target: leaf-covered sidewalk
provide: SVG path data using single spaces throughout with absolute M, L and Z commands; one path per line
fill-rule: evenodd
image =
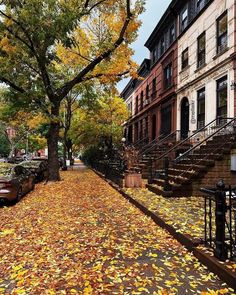
M 90 170 L 62 172 L 63 181 L 53 184 L 39 184 L 34 192 L 29 194 L 17 204 L 11 207 L 0 208 L 0 294 L 24 294 L 28 295 L 65 294 L 162 294 L 234 294 L 228 287 L 203 266 L 175 240 L 166 232 L 160 228 L 150 219 L 146 217 L 137 209 L 131 205 L 117 192 Z
M 193 197 L 171 198 L 166 198 L 162 196 L 157 195 L 147 189 L 143 188 L 144 189 L 125 189 L 125 191 L 131 198 L 135 200 L 141 204 L 146 208 L 158 216 L 167 224 L 173 227 L 177 233 L 180 233 L 186 235 L 191 239 L 197 241 L 204 241 L 204 228 L 205 224 L 204 219 L 204 198 L 191 196 Z M 226 262 L 222 263 L 233 272 L 236 272 L 236 263 L 228 260 Z M 213 256 L 213 251 L 201 245 L 197 248 L 202 249 L 211 256 Z M 215 225 L 213 218 L 213 229 Z M 213 213 L 215 208 L 213 206 Z
M 176 228 L 176 231 L 181 233 L 186 234 L 196 239 L 204 239 L 204 199 L 202 198 L 191 196 L 193 197 L 171 198 L 166 198 L 157 195 L 147 189 L 126 189 L 126 193 L 128 193 L 131 197 L 144 205 L 148 209 L 164 219 L 166 223 Z

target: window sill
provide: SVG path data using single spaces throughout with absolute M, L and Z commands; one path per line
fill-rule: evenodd
M 170 90 L 175 86 L 173 83 L 172 85 L 166 88 L 164 88 L 160 94 L 162 95 L 169 91 Z
M 202 64 L 201 66 L 197 67 L 197 69 L 193 72 L 196 73 L 202 69 L 208 64 L 206 63 Z
M 214 61 L 216 59 L 225 53 L 229 50 L 229 47 L 227 47 L 220 52 L 216 54 L 213 58 Z
M 181 74 L 185 72 L 186 70 L 190 68 L 190 65 L 187 66 L 180 71 L 179 74 Z

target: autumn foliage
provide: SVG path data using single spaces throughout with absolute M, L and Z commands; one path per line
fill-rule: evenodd
M 62 181 L 48 185 L 38 184 L 35 190 L 22 199 L 16 206 L 1 208 L 0 231 L 0 295 L 15 295 L 54 295 L 80 294 L 87 295 L 134 294 L 139 295 L 148 294 L 159 295 L 184 294 L 187 289 L 189 294 L 216 295 L 233 293 L 215 275 L 207 271 L 205 267 L 190 253 L 166 232 L 155 224 L 151 219 L 146 217 L 92 171 L 86 169 L 79 171 L 70 171 L 62 173 Z

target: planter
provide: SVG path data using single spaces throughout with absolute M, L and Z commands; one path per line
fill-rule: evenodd
M 142 174 L 138 173 L 131 173 L 127 172 L 129 173 L 125 173 L 125 187 L 128 188 L 141 188 L 142 186 Z

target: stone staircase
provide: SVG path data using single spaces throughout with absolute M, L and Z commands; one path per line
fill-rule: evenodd
M 224 159 L 225 155 L 229 155 L 232 149 L 236 148 L 236 135 L 235 131 L 231 133 L 221 134 L 217 134 L 196 147 L 197 148 L 192 148 L 192 152 L 187 152 L 185 157 L 184 155 L 176 158 L 175 160 L 171 162 L 168 171 L 168 175 L 166 176 L 163 170 L 156 173 L 157 171 L 153 172 L 157 175 L 152 179 L 152 183 L 147 185 L 147 188 L 158 195 L 179 197 L 184 196 L 191 196 L 193 192 L 193 188 L 194 182 L 198 181 L 203 178 L 210 169 L 214 166 L 216 161 L 220 161 Z M 167 182 L 172 186 L 168 191 L 163 188 Z
M 179 143 L 180 141 L 177 140 L 179 131 L 178 130 L 163 138 L 154 140 L 154 141 L 146 145 L 140 152 L 140 158 L 139 162 L 135 168 L 140 171 L 141 171 L 143 180 L 144 179 L 148 179 L 149 175 L 149 171 L 150 163 L 154 161 L 160 157 L 164 154 L 172 147 L 173 147 Z M 185 142 L 181 147 L 178 152 L 184 152 L 189 149 L 192 145 L 188 142 Z

